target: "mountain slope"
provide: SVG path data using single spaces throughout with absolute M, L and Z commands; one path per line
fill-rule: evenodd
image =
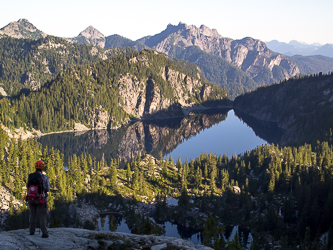
M 222 88 L 227 90 L 229 94 L 229 98 L 233 99 L 240 93 L 244 93 L 250 90 L 257 88 L 259 85 L 254 81 L 245 73 L 237 67 L 232 65 L 224 59 L 218 56 L 215 56 L 203 51 L 199 47 L 193 46 L 184 49 L 179 52 L 176 57 L 190 62 L 198 65 L 208 80 L 222 86 Z
M 212 30 L 203 25 L 199 28 L 192 25 L 187 25 L 180 22 L 178 26 L 168 25 L 167 29 L 154 36 L 141 38 L 137 40 L 160 52 L 166 53 L 170 56 L 178 56 L 175 52 L 191 46 L 197 46 L 202 50 L 213 55 L 218 56 L 223 58 L 246 73 L 255 81 L 260 85 L 262 85 L 270 83 L 294 76 L 300 72 L 296 64 L 287 57 L 283 55 L 275 53 L 268 49 L 264 43 L 249 37 L 239 40 L 233 40 L 229 38 L 225 38 L 218 34 L 216 30 Z
M 330 75 L 318 75 L 310 77 L 306 77 L 299 79 L 292 79 L 282 83 L 260 88 L 252 92 L 236 98 L 234 102 L 234 107 L 261 120 L 276 122 L 280 127 L 286 129 L 283 145 L 311 143 L 315 144 L 317 140 L 332 142 L 331 129 L 333 125 L 333 74 Z
M 302 73 L 303 74 L 312 74 L 321 72 L 326 73 L 333 71 L 333 58 L 320 55 L 312 56 L 306 56 L 296 55 L 290 58 L 296 62 Z
M 133 41 L 127 38 L 123 37 L 119 35 L 113 35 L 106 37 L 105 49 L 115 47 L 130 47 L 138 51 L 140 51 L 144 49 L 148 49 L 149 47 L 142 43 L 141 42 Z
M 26 19 L 20 19 L 16 22 L 12 22 L 10 23 L 6 26 L 0 29 L 0 38 L 3 37 L 7 36 L 17 38 L 18 38 L 39 39 L 47 36 L 45 33 L 39 30 L 32 24 Z
M 81 65 L 61 72 L 56 79 L 43 86 L 38 92 L 32 92 L 27 96 L 21 95 L 19 100 L 13 100 L 10 104 L 8 99 L 4 98 L 0 101 L 0 106 L 4 113 L 0 118 L 2 123 L 8 127 L 13 126 L 18 127 L 25 126 L 47 132 L 72 129 L 79 123 L 91 128 L 116 128 L 134 118 L 148 119 L 152 117 L 164 117 L 183 116 L 181 106 L 189 106 L 201 103 L 205 101 L 227 98 L 227 92 L 200 78 L 198 72 L 194 75 L 187 73 L 173 64 L 172 60 L 163 55 L 159 55 L 155 52 L 146 50 L 139 53 L 134 53 L 129 57 L 122 55 L 115 56 L 101 62 L 89 65 Z
M 18 39 L 7 37 L 0 39 L 0 81 L 5 91 L 11 96 L 16 94 L 23 89 L 30 90 L 36 90 L 48 81 L 52 79 L 63 70 L 81 64 L 87 64 L 103 60 L 113 55 L 123 53 L 128 54 L 134 51 L 128 48 L 121 48 L 104 50 L 98 47 L 86 44 L 80 45 L 76 43 L 71 43 L 64 39 L 55 37 L 48 36 L 37 40 L 23 39 Z

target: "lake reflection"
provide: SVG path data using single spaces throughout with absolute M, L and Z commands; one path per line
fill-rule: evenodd
M 167 221 L 159 225 L 163 227 L 165 231 L 163 236 L 180 238 L 188 240 L 195 244 L 202 244 L 202 231 L 191 228 L 187 228 L 178 224 Z M 98 231 L 109 232 L 114 232 L 133 233 L 129 228 L 124 217 L 120 214 L 115 213 L 102 216 L 97 218 L 96 222 Z M 224 236 L 227 243 L 233 240 L 237 232 L 240 238 L 242 245 L 249 249 L 252 241 L 252 236 L 249 229 L 236 226 L 226 226 Z M 151 221 L 155 222 L 152 218 Z
M 98 160 L 104 156 L 105 160 L 109 163 L 112 158 L 120 158 L 121 161 L 129 161 L 140 152 L 148 153 L 158 158 L 161 151 L 164 156 L 171 154 L 175 162 L 180 154 L 183 162 L 186 158 L 193 159 L 198 156 L 203 152 L 223 155 L 224 153 L 231 157 L 234 154 L 239 154 L 263 144 L 270 143 L 269 133 L 276 133 L 277 129 L 272 128 L 264 133 L 262 133 L 260 127 L 256 132 L 234 114 L 236 113 L 232 110 L 226 109 L 212 109 L 203 113 L 180 118 L 161 120 L 138 122 L 127 125 L 117 130 L 93 130 L 82 132 L 76 132 L 46 135 L 38 139 L 44 147 L 59 149 L 65 156 L 66 163 L 69 155 L 75 154 L 79 155 L 83 153 L 90 154 Z M 263 139 L 256 135 L 256 133 L 261 136 L 261 133 L 269 139 Z

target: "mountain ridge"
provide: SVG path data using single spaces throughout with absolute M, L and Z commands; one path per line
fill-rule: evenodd
M 0 29 L 0 37 L 7 36 L 13 37 L 16 38 L 23 38 L 34 39 L 45 38 L 47 35 L 43 32 L 39 30 L 32 24 L 26 19 L 23 18 L 16 21 L 10 23 L 4 27 Z
M 234 66 L 238 67 L 256 81 L 260 85 L 262 85 L 282 80 L 301 73 L 296 64 L 284 55 L 275 53 L 268 49 L 264 42 L 248 37 L 238 40 L 223 37 L 214 30 L 202 25 L 199 29 L 193 25 L 189 26 L 180 22 L 177 26 L 169 25 L 164 31 L 154 36 L 138 40 L 158 51 L 165 53 L 171 56 L 178 57 L 175 51 L 183 49 L 190 46 L 197 46 L 202 50 L 225 59 Z
M 239 40 L 235 40 L 221 36 L 216 29 L 211 29 L 204 25 L 198 27 L 180 22 L 178 25 L 169 24 L 166 29 L 160 33 L 153 36 L 147 36 L 134 41 L 119 35 L 111 35 L 107 37 L 95 28 L 91 26 L 80 32 L 78 36 L 73 38 L 64 38 L 72 43 L 76 43 L 95 46 L 98 47 L 91 49 L 97 52 L 101 48 L 107 49 L 117 47 L 122 47 L 126 46 L 139 51 L 149 48 L 165 53 L 171 57 L 190 61 L 192 63 L 197 63 L 203 70 L 203 72 L 208 80 L 222 86 L 230 92 L 230 98 L 232 99 L 241 94 L 253 90 L 259 86 L 281 81 L 300 74 L 311 74 L 321 72 L 327 72 L 333 65 L 328 59 L 316 57 L 294 58 L 289 58 L 283 54 L 279 54 L 268 49 L 264 42 L 248 37 Z M 35 31 L 28 39 L 36 39 L 39 35 L 40 31 L 34 26 L 25 19 L 19 20 L 27 26 L 35 27 L 30 29 Z M 32 83 L 35 80 L 26 71 L 26 75 L 22 77 L 22 82 Z M 194 45 L 203 52 L 198 53 L 192 48 Z M 0 74 L 6 71 L 0 67 Z M 4 89 L 8 94 L 8 87 Z M 204 57 L 205 64 L 201 63 Z M 219 66 L 220 67 L 216 67 L 217 60 Z M 105 55 L 102 60 L 107 59 Z

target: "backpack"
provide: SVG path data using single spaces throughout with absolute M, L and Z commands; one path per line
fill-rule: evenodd
M 36 204 L 45 203 L 45 198 L 43 195 L 43 180 L 42 175 L 37 172 L 35 172 L 30 174 L 28 179 L 29 181 L 27 185 L 28 191 L 27 189 L 27 194 L 25 198 L 25 201 L 32 201 L 32 203 Z

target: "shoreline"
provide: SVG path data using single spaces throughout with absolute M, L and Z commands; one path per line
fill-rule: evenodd
M 17 128 L 13 131 L 1 124 L 1 128 L 5 130 L 10 138 L 18 139 L 20 138 L 24 140 L 31 138 L 39 138 L 43 136 L 54 134 L 66 133 L 85 132 L 93 130 L 116 130 L 123 126 L 127 124 L 134 123 L 138 121 L 146 121 L 161 120 L 165 120 L 177 118 L 184 117 L 191 115 L 191 113 L 196 112 L 200 113 L 202 111 L 213 109 L 233 109 L 233 105 L 220 106 L 210 107 L 206 107 L 200 104 L 194 106 L 186 107 L 182 108 L 183 116 L 178 116 L 161 118 L 157 118 L 141 119 L 143 118 L 133 120 L 129 120 L 125 123 L 122 124 L 116 128 L 105 128 L 107 127 L 99 128 L 89 128 L 84 125 L 80 123 L 75 123 L 76 128 L 70 130 L 56 131 L 47 133 L 43 133 L 39 130 L 32 129 L 32 131 L 24 130 L 24 127 Z

